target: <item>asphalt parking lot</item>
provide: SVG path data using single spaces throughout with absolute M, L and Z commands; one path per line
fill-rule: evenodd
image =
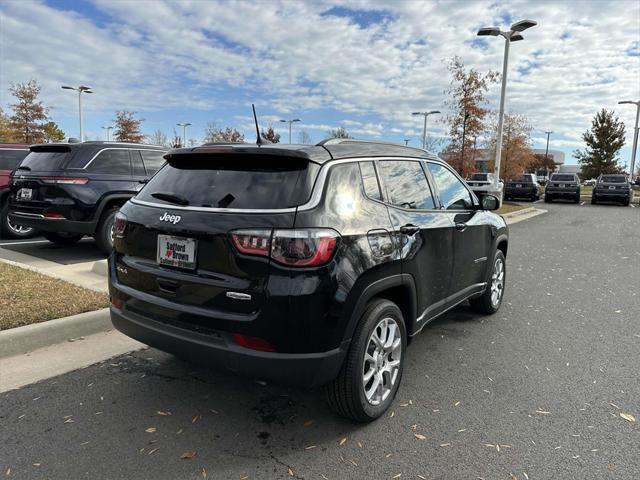
M 92 237 L 86 237 L 75 245 L 71 246 L 66 246 L 56 245 L 41 237 L 34 237 L 34 238 L 22 240 L 16 240 L 4 239 L 0 240 L 0 248 L 7 250 L 24 254 L 41 259 L 50 261 L 65 265 L 94 261 L 104 259 L 105 255 L 98 249 Z
M 640 469 L 640 208 L 553 203 L 541 205 L 548 213 L 511 226 L 506 297 L 501 311 L 490 317 L 476 317 L 464 306 L 431 323 L 411 345 L 401 388 L 389 414 L 370 425 L 358 425 L 334 416 L 325 405 L 319 391 L 300 390 L 243 379 L 191 365 L 156 350 L 143 350 L 0 395 L 0 476 L 29 479 L 104 478 L 115 479 L 269 479 L 280 478 L 329 479 L 633 479 Z

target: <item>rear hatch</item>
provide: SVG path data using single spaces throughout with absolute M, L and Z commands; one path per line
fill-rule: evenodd
M 209 153 L 203 146 L 204 154 L 169 155 L 169 161 L 150 181 L 135 198 L 121 210 L 122 215 L 114 244 L 117 281 L 134 297 L 127 303 L 127 308 L 137 313 L 165 321 L 229 330 L 231 322 L 254 319 L 265 304 L 270 261 L 268 256 L 240 254 L 234 241 L 244 242 L 246 248 L 260 249 L 265 241 L 265 232 L 294 226 L 296 207 L 308 201 L 319 166 L 305 159 L 283 156 L 234 153 L 226 154 Z M 230 232 L 244 230 L 243 235 L 234 239 Z M 275 308 L 276 302 L 269 302 L 269 308 Z
M 560 189 L 565 188 L 569 188 L 574 189 L 578 187 L 579 183 L 576 177 L 572 175 L 567 175 L 557 174 L 552 176 L 549 183 L 551 187 Z
M 505 185 L 510 189 L 530 189 L 534 188 L 534 184 L 530 176 L 524 176 L 519 179 L 510 181 Z
M 83 185 L 89 182 L 87 176 L 83 170 L 77 170 L 72 176 L 65 170 L 75 153 L 70 145 L 54 144 L 32 146 L 29 153 L 15 170 L 12 183 L 12 210 L 20 212 L 41 215 L 57 208 L 62 208 L 68 203 L 73 203 L 64 187 L 74 184 Z
M 605 175 L 600 178 L 595 187 L 599 190 L 604 190 L 605 192 L 618 193 L 618 191 L 622 193 L 629 190 L 630 186 L 627 177 L 622 175 Z

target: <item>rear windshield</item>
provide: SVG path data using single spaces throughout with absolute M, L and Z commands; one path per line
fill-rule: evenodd
M 625 183 L 627 182 L 627 178 L 626 176 L 616 175 L 604 175 L 606 176 L 602 176 L 600 181 L 603 183 Z
M 13 170 L 16 168 L 29 152 L 28 150 L 0 150 L 0 170 Z
M 22 167 L 27 167 L 31 171 L 51 171 L 63 169 L 72 152 L 68 151 L 31 151 L 24 159 L 20 165 Z
M 486 181 L 487 179 L 488 174 L 484 173 L 475 173 L 471 178 L 471 180 L 480 181 Z
M 531 175 L 523 175 L 520 180 L 517 181 L 527 183 L 532 183 L 532 179 Z
M 200 207 L 247 209 L 277 209 L 298 206 L 308 201 L 319 166 L 304 160 L 285 157 L 245 157 L 235 154 L 229 157 L 194 156 L 190 159 L 175 159 L 163 167 L 149 182 L 138 195 L 138 199 L 155 203 L 178 204 Z M 167 199 L 167 195 L 174 196 L 178 200 Z
M 551 181 L 558 182 L 571 182 L 576 180 L 574 176 L 575 175 L 567 174 L 555 174 L 557 175 L 552 175 L 551 180 Z

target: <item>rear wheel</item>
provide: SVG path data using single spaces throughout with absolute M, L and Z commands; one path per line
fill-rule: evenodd
M 393 302 L 382 299 L 376 299 L 369 304 L 358 324 L 343 366 L 337 378 L 324 388 L 329 406 L 340 415 L 359 422 L 370 422 L 381 416 L 390 406 L 397 392 L 402 377 L 407 340 L 406 330 L 401 311 Z
M 577 195 L 574 201 L 574 203 L 578 204 L 579 202 L 580 204 L 580 195 Z
M 596 205 L 597 203 L 597 201 L 595 197 L 592 197 L 591 200 L 591 204 Z
M 113 246 L 113 227 L 115 215 L 119 211 L 119 207 L 110 209 L 104 212 L 99 223 L 94 236 L 98 247 L 101 251 L 107 255 L 111 253 Z
M 75 244 L 84 236 L 80 234 L 75 234 L 63 232 L 43 232 L 42 234 L 45 238 L 51 242 L 59 245 L 63 245 L 67 246 Z
M 544 202 L 547 203 L 551 203 L 552 201 L 552 200 L 551 196 L 545 195 L 544 198 Z
M 28 238 L 34 235 L 36 231 L 32 228 L 15 224 L 8 218 L 8 204 L 5 202 L 0 209 L 0 233 L 3 238 L 21 239 Z
M 506 279 L 506 264 L 504 255 L 501 250 L 497 250 L 494 256 L 493 263 L 488 276 L 487 287 L 484 292 L 480 297 L 470 300 L 471 307 L 477 312 L 487 314 L 492 314 L 498 311 L 501 305 L 503 297 Z

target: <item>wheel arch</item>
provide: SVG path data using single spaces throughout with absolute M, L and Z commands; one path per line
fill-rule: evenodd
M 93 222 L 94 226 L 94 231 L 100 221 L 104 212 L 111 208 L 116 206 L 121 207 L 129 200 L 134 197 L 133 195 L 121 194 L 113 194 L 104 196 L 101 200 L 96 211 L 96 214 Z
M 377 298 L 386 299 L 395 303 L 401 311 L 403 315 L 407 332 L 407 339 L 410 343 L 411 336 L 415 328 L 415 322 L 417 315 L 417 302 L 415 282 L 412 276 L 408 274 L 398 274 L 379 279 L 367 285 L 359 295 L 352 310 L 348 315 L 349 320 L 344 339 L 350 341 L 359 322 L 368 304 L 372 299 Z

